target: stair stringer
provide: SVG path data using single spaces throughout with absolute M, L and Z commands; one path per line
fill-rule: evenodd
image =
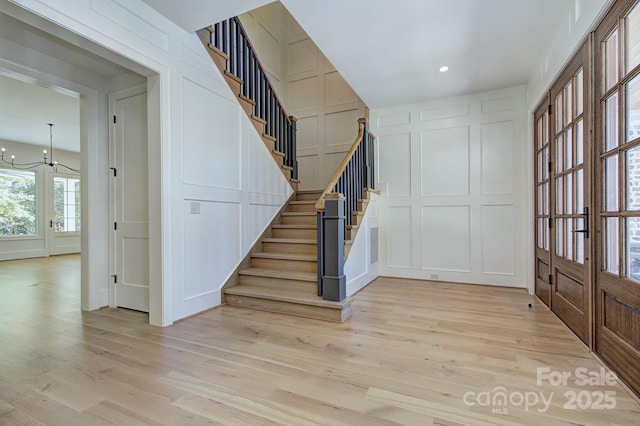
M 291 169 L 282 164 L 283 154 L 275 150 L 274 146 L 275 138 L 265 133 L 265 122 L 260 118 L 253 115 L 252 111 L 255 104 L 252 100 L 241 94 L 243 81 L 226 70 L 227 55 L 209 43 L 209 35 L 212 29 L 208 27 L 197 31 L 196 33 L 211 58 L 224 81 L 226 81 L 229 88 L 239 104 L 251 121 L 256 132 L 263 142 L 283 176 L 287 179 L 293 190 L 297 190 L 299 180 L 292 178 Z

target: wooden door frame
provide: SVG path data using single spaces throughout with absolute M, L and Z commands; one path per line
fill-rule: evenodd
M 539 180 L 538 147 L 538 119 L 547 114 L 547 120 L 546 128 L 543 130 L 546 134 L 547 144 L 549 151 L 549 157 L 551 154 L 549 115 L 550 96 L 548 91 L 533 113 L 534 132 L 533 157 L 534 165 L 534 226 L 534 268 L 535 274 L 534 293 L 547 307 L 551 306 L 551 260 L 552 234 L 548 225 L 551 219 L 551 200 L 553 190 L 550 183 L 550 172 L 548 168 L 549 160 L 547 156 L 547 164 L 542 167 L 547 167 L 548 178 L 546 179 L 549 185 L 548 202 L 548 221 L 546 230 L 549 247 L 548 252 L 538 246 L 539 232 L 538 222 L 539 216 L 546 216 L 538 214 L 540 201 L 538 197 L 537 189 Z M 547 271 L 541 271 L 539 259 L 546 257 L 547 263 Z M 543 288 L 547 292 L 546 296 L 539 294 L 539 288 Z
M 623 293 L 626 300 L 633 299 L 636 307 L 640 306 L 640 295 L 621 285 L 626 278 L 608 276 L 604 269 L 605 230 L 603 229 L 602 212 L 604 205 L 604 172 L 600 155 L 605 155 L 604 142 L 606 137 L 605 128 L 606 112 L 602 101 L 616 91 L 618 95 L 618 147 L 615 154 L 621 160 L 629 147 L 625 134 L 626 84 L 632 79 L 640 75 L 640 66 L 636 66 L 630 73 L 625 70 L 625 51 L 620 51 L 618 57 L 618 74 L 616 84 L 608 90 L 605 86 L 603 41 L 618 27 L 618 38 L 624 41 L 626 29 L 624 25 L 624 17 L 636 4 L 640 4 L 637 0 L 618 0 L 612 6 L 594 31 L 594 91 L 593 100 L 595 112 L 595 140 L 599 145 L 594 145 L 595 169 L 598 177 L 595 181 L 595 192 L 597 211 L 596 231 L 598 236 L 595 249 L 596 259 L 594 282 L 594 306 L 595 314 L 594 329 L 594 350 L 603 361 L 614 368 L 620 378 L 626 381 L 631 389 L 640 393 L 640 368 L 629 361 L 638 356 L 638 348 L 631 349 L 631 345 L 612 331 L 607 330 L 604 324 L 604 293 L 611 294 L 609 285 L 616 288 L 614 302 L 629 306 L 616 298 Z M 622 221 L 627 217 L 619 204 L 616 217 L 619 217 L 618 236 L 619 275 L 624 277 L 626 268 L 626 254 Z M 623 203 L 626 187 L 623 170 L 624 162 L 618 160 L 618 189 L 619 203 Z M 636 373 L 627 373 L 629 368 L 636 368 Z M 635 280 L 631 285 L 640 286 Z M 602 287 L 607 280 L 610 284 Z M 638 143 L 631 141 L 631 146 Z M 625 43 L 618 42 L 619 47 Z M 615 337 L 622 341 L 617 343 Z M 630 355 L 634 349 L 636 354 Z
M 553 298 L 558 286 L 558 281 L 555 271 L 557 265 L 578 279 L 582 275 L 583 296 L 587 299 L 583 301 L 584 331 L 583 342 L 592 350 L 594 345 L 593 322 L 594 307 L 593 303 L 594 279 L 595 274 L 594 265 L 594 211 L 595 201 L 593 184 L 594 168 L 593 107 L 592 102 L 594 90 L 593 85 L 593 36 L 589 35 L 581 44 L 572 57 L 555 79 L 549 90 L 549 101 L 552 106 L 552 114 L 550 114 L 550 141 L 551 153 L 550 158 L 555 159 L 550 177 L 552 192 L 550 204 L 551 212 L 554 223 L 551 232 L 553 244 L 550 250 L 552 273 L 554 277 L 551 287 L 551 298 Z M 583 130 L 583 206 L 587 208 L 590 213 L 583 225 L 590 231 L 589 238 L 584 238 L 583 244 L 585 245 L 583 266 L 572 260 L 556 256 L 557 223 L 555 219 L 557 214 L 556 209 L 557 198 L 555 181 L 557 154 L 555 138 L 558 130 L 556 126 L 558 114 L 555 99 L 573 79 L 579 69 L 583 71 L 583 112 L 582 116 Z M 566 121 L 563 115 L 562 129 L 566 128 Z M 573 216 L 579 216 L 579 212 L 573 212 Z M 574 130 L 571 137 L 575 139 L 576 135 Z M 573 100 L 573 108 L 575 108 L 575 100 Z M 576 193 L 572 191 L 574 198 Z M 573 116 L 571 122 L 574 122 Z

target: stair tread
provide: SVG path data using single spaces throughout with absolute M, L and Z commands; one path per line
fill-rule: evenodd
M 274 224 L 271 228 L 282 229 L 316 229 L 317 225 L 316 224 L 310 225 L 312 224 Z
M 318 214 L 314 211 L 310 211 L 312 212 L 283 212 L 282 215 L 285 216 L 315 216 Z
M 272 243 L 278 243 L 301 244 L 312 244 L 314 245 L 318 242 L 314 239 L 305 239 L 283 238 L 275 238 L 269 237 L 271 238 L 265 238 L 261 241 L 263 242 Z
M 316 205 L 314 204 L 318 201 L 314 200 L 292 200 L 294 201 L 290 201 L 289 204 L 302 205 Z
M 317 306 L 327 308 L 340 309 L 352 302 L 350 297 L 340 302 L 327 301 L 316 295 L 314 289 L 306 286 L 302 286 L 292 283 L 284 282 L 276 286 L 267 284 L 243 284 L 225 289 L 225 294 L 250 297 L 279 301 L 304 305 Z
M 317 194 L 319 195 L 323 193 L 325 191 L 323 190 L 300 190 L 296 192 L 299 194 Z
M 312 261 L 317 261 L 317 255 L 302 254 L 294 253 L 272 252 L 258 252 L 256 253 L 252 253 L 251 257 L 255 258 L 276 259 L 289 260 Z
M 301 281 L 317 282 L 317 273 L 297 271 L 287 271 L 252 267 L 238 271 L 239 275 L 243 275 L 260 276 L 272 278 L 291 279 Z

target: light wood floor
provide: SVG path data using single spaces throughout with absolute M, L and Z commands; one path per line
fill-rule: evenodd
M 640 425 L 640 407 L 621 386 L 577 386 L 573 377 L 565 385 L 537 384 L 537 368 L 574 372 L 579 367 L 598 372 L 601 366 L 540 303 L 521 290 L 380 278 L 357 295 L 353 304 L 353 317 L 342 325 L 224 306 L 164 329 L 147 325 L 147 315 L 134 311 L 105 309 L 88 313 L 79 311 L 79 256 L 63 256 L 48 259 L 0 262 L 0 424 L 90 425 L 95 424 L 211 424 L 341 424 L 364 425 L 389 424 L 432 425 L 520 424 L 535 425 L 588 424 Z M 567 392 L 582 393 L 582 403 L 602 391 L 614 392 L 615 409 L 566 409 Z M 503 388 L 510 401 L 504 406 L 486 404 L 483 398 L 498 393 Z M 542 402 L 525 409 L 520 397 L 533 399 L 534 393 L 552 401 L 546 411 Z

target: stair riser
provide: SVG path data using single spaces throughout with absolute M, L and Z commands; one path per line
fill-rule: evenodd
M 280 229 L 276 228 L 272 230 L 272 234 L 274 238 L 304 239 L 314 239 L 317 237 L 317 233 L 316 229 L 290 229 L 282 228 Z
M 264 123 L 260 121 L 255 119 L 250 119 L 259 135 L 262 135 L 264 132 L 265 125 Z
M 317 217 L 315 215 L 305 216 L 289 216 L 283 215 L 281 219 L 282 219 L 282 224 L 289 225 L 316 225 L 317 221 Z
M 309 193 L 304 193 L 298 192 L 296 195 L 296 200 L 299 201 L 312 201 L 310 200 L 316 201 L 318 200 L 322 193 L 322 191 L 316 193 L 315 192 Z
M 351 307 L 349 303 L 343 310 L 326 308 L 314 306 L 294 304 L 293 303 L 254 298 L 248 296 L 230 295 L 225 295 L 225 301 L 227 305 L 243 307 L 248 308 L 303 317 L 336 322 L 342 322 L 349 318 L 351 314 Z
M 239 97 L 239 101 L 246 114 L 250 117 L 253 115 L 254 104 L 250 102 L 243 98 Z
M 288 243 L 268 242 L 262 242 L 263 252 L 289 253 L 306 254 L 317 254 L 317 246 L 314 244 L 292 244 Z
M 315 261 L 292 260 L 286 259 L 251 258 L 252 267 L 264 269 L 272 269 L 282 271 L 291 271 L 308 272 L 317 273 L 317 262 Z
M 277 163 L 279 167 L 283 165 L 284 163 L 284 157 L 279 155 L 273 154 L 272 153 L 272 158 L 273 156 L 275 162 Z
M 316 212 L 315 205 L 316 204 L 301 204 L 303 205 L 295 204 L 290 204 L 289 207 L 289 211 L 292 212 Z
M 236 96 L 240 93 L 241 83 L 236 80 L 232 77 L 224 73 L 224 77 L 230 87 L 232 91 Z
M 239 275 L 238 280 L 238 285 L 246 284 L 249 285 L 255 284 L 262 285 L 271 285 L 276 286 L 280 285 L 285 281 L 289 283 L 294 283 L 297 285 L 309 288 L 309 291 L 313 293 L 317 288 L 317 283 L 315 282 L 292 279 L 275 278 L 271 277 L 265 277 L 250 275 Z

